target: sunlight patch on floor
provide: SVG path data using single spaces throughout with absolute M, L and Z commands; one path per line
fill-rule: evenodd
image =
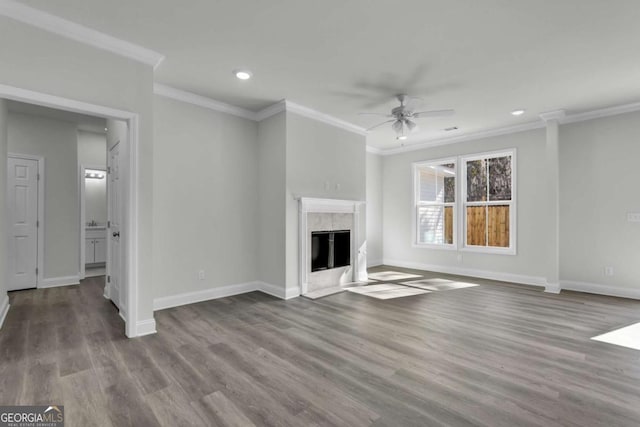
M 433 291 L 442 291 L 460 289 L 479 286 L 478 284 L 469 283 L 465 282 L 460 282 L 444 279 L 437 278 L 433 279 L 426 279 L 404 282 L 401 284 L 405 285 Z
M 625 347 L 637 350 L 640 350 L 640 323 L 638 323 L 590 338 L 593 340 L 607 343 Z
M 422 277 L 423 276 L 393 271 L 385 271 L 381 272 L 369 273 L 368 276 L 371 279 L 382 281 L 394 281 L 405 280 Z
M 378 284 L 376 285 L 361 286 L 355 287 L 345 288 L 345 290 L 378 299 L 390 299 L 416 295 L 429 293 L 430 291 L 393 284 Z

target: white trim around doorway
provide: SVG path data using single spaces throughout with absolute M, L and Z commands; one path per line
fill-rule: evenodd
M 139 115 L 135 113 L 48 94 L 0 84 L 0 98 L 4 98 L 77 113 L 86 114 L 126 121 L 128 125 L 129 137 L 129 152 L 127 196 L 128 194 L 126 218 L 128 231 L 125 241 L 127 254 L 126 279 L 128 297 L 127 304 L 125 333 L 130 338 L 155 332 L 155 322 L 153 318 L 138 320 L 137 315 L 138 291 L 139 282 L 138 271 L 138 203 L 139 181 L 138 159 L 139 147 Z

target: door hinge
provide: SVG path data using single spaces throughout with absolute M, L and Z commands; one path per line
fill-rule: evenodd
M 40 179 L 40 175 L 38 172 L 37 177 L 38 182 Z
M 37 267 L 36 266 L 35 272 L 37 276 L 39 273 L 39 271 Z
M 110 225 L 110 221 L 108 221 L 107 224 L 107 228 L 108 228 L 112 227 Z
M 37 220 L 36 222 L 36 226 L 38 229 L 39 225 L 39 220 Z
M 107 174 L 110 174 L 111 172 L 111 168 L 109 165 L 107 168 Z
M 108 274 L 107 279 L 107 283 L 110 283 L 110 277 Z

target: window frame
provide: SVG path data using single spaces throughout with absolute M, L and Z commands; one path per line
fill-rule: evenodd
M 460 250 L 466 252 L 473 252 L 493 254 L 512 255 L 517 255 L 517 163 L 516 148 L 511 149 L 492 151 L 460 156 L 459 158 L 460 170 L 460 184 L 459 207 L 462 212 L 460 226 Z M 484 160 L 511 155 L 511 200 L 472 202 L 467 202 L 467 162 L 477 160 Z M 467 244 L 467 206 L 491 206 L 509 205 L 509 247 L 504 247 L 480 246 Z M 487 191 L 489 191 L 489 182 L 487 182 Z
M 448 157 L 445 158 L 421 161 L 412 163 L 413 185 L 412 228 L 412 247 L 445 250 L 458 250 L 458 234 L 459 229 L 458 224 L 459 177 L 459 161 L 458 157 Z M 420 178 L 419 171 L 426 166 L 437 166 L 447 163 L 454 163 L 455 183 L 454 194 L 455 199 L 453 203 L 437 202 L 420 202 Z M 444 211 L 444 207 L 451 206 L 453 209 L 453 238 L 451 244 L 447 243 L 437 244 L 439 243 L 421 243 L 418 236 L 419 230 L 418 222 L 419 218 L 419 209 L 425 206 L 442 206 Z

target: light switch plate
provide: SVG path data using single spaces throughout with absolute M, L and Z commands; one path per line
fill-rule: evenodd
M 640 222 L 640 213 L 628 213 L 627 216 L 627 221 L 630 222 Z

